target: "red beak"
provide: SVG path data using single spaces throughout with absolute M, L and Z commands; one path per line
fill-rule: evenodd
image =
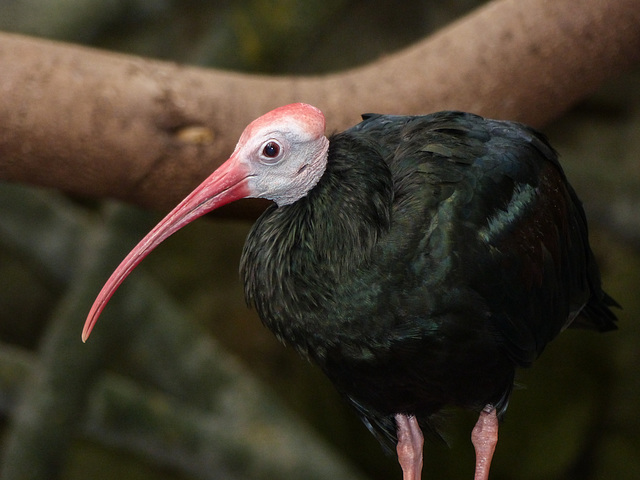
M 82 334 L 82 341 L 86 342 L 100 314 L 113 294 L 135 267 L 155 248 L 168 237 L 192 221 L 209 212 L 228 203 L 248 196 L 250 192 L 246 182 L 250 175 L 247 168 L 238 162 L 233 154 L 228 160 L 203 182 L 150 231 L 126 257 L 111 275 L 96 298 L 86 320 Z

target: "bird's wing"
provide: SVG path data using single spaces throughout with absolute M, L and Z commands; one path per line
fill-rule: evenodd
M 528 365 L 537 357 L 546 344 L 582 312 L 587 321 L 600 329 L 612 328 L 614 316 L 607 308 L 607 298 L 601 289 L 598 270 L 589 247 L 586 220 L 581 204 L 567 181 L 554 152 L 542 135 L 527 127 L 515 123 L 486 120 L 474 115 L 450 112 L 415 118 L 403 125 L 397 144 L 388 161 L 395 178 L 394 221 L 419 222 L 415 212 L 429 223 L 421 228 L 424 235 L 412 268 L 424 263 L 427 288 L 465 287 L 464 294 L 479 295 L 497 338 L 514 362 L 520 365 Z
M 589 245 L 586 217 L 580 201 L 564 175 L 555 153 L 541 135 L 529 128 L 511 123 L 488 121 L 493 137 L 488 143 L 487 160 L 497 167 L 488 169 L 488 182 L 481 182 L 476 195 L 491 201 L 497 189 L 493 185 L 502 185 L 506 195 L 500 204 L 489 208 L 484 222 L 478 224 L 477 239 L 478 256 L 483 259 L 474 277 L 473 286 L 487 301 L 492 309 L 492 320 L 508 353 L 518 364 L 527 365 L 539 355 L 547 343 L 579 317 L 582 324 L 601 330 L 615 328 L 615 317 L 608 308 L 607 297 L 601 289 L 599 272 Z

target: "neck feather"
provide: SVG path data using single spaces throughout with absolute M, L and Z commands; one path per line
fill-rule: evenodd
M 293 344 L 306 344 L 298 336 L 301 319 L 322 308 L 323 303 L 329 302 L 337 284 L 346 281 L 348 277 L 355 274 L 370 257 L 379 237 L 388 231 L 393 197 L 391 175 L 381 156 L 370 146 L 354 144 L 352 139 L 333 138 L 330 146 L 326 170 L 315 186 L 306 195 L 290 205 L 269 208 L 255 224 L 248 236 L 241 260 L 241 274 L 244 281 L 247 301 L 255 306 L 263 322 L 281 338 Z

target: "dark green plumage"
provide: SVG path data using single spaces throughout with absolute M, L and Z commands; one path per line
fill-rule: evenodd
M 416 414 L 422 429 L 433 429 L 432 418 L 443 407 L 452 405 L 479 410 L 490 403 L 503 415 L 512 389 L 515 367 L 530 365 L 548 342 L 570 323 L 603 331 L 615 328 L 615 317 L 608 307 L 616 303 L 602 291 L 597 267 L 588 244 L 586 220 L 580 202 L 564 176 L 554 151 L 540 134 L 520 124 L 490 120 L 459 112 L 445 112 L 417 117 L 366 115 L 360 124 L 330 138 L 328 167 L 317 185 L 307 195 L 291 205 L 269 208 L 254 226 L 246 242 L 241 267 L 248 301 L 255 306 L 264 323 L 280 338 L 319 365 L 383 444 L 392 448 L 396 443 L 395 413 Z

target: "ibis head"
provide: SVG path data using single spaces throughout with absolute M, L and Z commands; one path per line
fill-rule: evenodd
M 154 249 L 168 237 L 197 218 L 219 207 L 242 198 L 263 198 L 272 200 L 279 205 L 286 205 L 294 202 L 305 195 L 318 181 L 325 170 L 329 141 L 325 136 L 325 119 L 321 111 L 310 105 L 297 103 L 275 109 L 255 120 L 246 127 L 229 159 L 200 184 L 143 238 L 124 259 L 105 284 L 96 299 L 87 318 L 82 334 L 83 341 L 87 340 L 100 314 L 113 294 L 135 267 Z

